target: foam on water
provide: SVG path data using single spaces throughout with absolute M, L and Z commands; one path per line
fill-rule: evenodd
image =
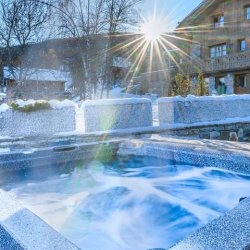
M 0 181 L 1 187 L 8 191 L 44 220 L 84 250 L 129 250 L 134 249 L 143 250 L 153 248 L 167 248 L 210 221 L 236 206 L 241 197 L 248 196 L 249 190 L 250 176 L 235 173 L 210 167 L 201 168 L 159 159 L 146 157 L 135 157 L 131 158 L 121 158 L 109 164 L 104 165 L 99 162 L 94 162 L 73 168 L 44 168 L 43 172 L 37 169 L 33 169 L 17 172 L 4 176 Z

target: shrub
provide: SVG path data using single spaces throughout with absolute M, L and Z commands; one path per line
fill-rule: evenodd
M 33 104 L 29 104 L 22 106 L 21 106 L 16 102 L 12 102 L 11 105 L 12 108 L 17 111 L 24 112 L 33 112 L 41 110 L 50 110 L 51 108 L 50 104 L 48 102 L 44 101 L 38 101 Z
M 186 77 L 179 73 L 177 73 L 175 77 L 175 85 L 173 89 L 173 93 L 174 95 L 178 95 L 186 97 L 189 93 L 190 94 L 191 89 L 191 85 L 190 80 L 188 76 Z
M 209 93 L 207 84 L 202 73 L 199 73 L 198 77 L 197 88 L 196 94 L 199 96 L 205 96 L 209 94 L 207 93 Z

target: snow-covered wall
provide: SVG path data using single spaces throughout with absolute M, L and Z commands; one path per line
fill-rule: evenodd
M 76 127 L 75 105 L 69 101 L 61 102 L 55 101 L 51 101 L 50 104 L 52 108 L 51 110 L 45 110 L 30 112 L 24 112 L 16 111 L 6 105 L 7 104 L 0 105 L 0 136 L 20 137 L 39 136 L 48 136 L 57 133 L 74 131 Z
M 208 122 L 224 120 L 229 119 L 233 122 L 233 118 L 242 118 L 250 116 L 250 95 L 230 95 L 228 96 L 209 96 L 201 97 L 189 96 L 185 98 L 184 97 L 180 97 L 162 98 L 158 100 L 159 115 L 159 119 L 160 125 L 167 124 L 172 124 L 181 123 L 190 124 L 200 122 Z
M 88 101 L 83 103 L 82 108 L 84 113 L 85 127 L 85 131 L 88 132 L 123 129 L 145 127 L 152 126 L 152 104 L 150 100 L 145 98 L 129 98 L 125 99 L 111 99 L 95 101 Z

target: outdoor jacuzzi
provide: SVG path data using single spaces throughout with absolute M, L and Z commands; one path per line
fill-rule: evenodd
M 216 160 L 215 153 L 210 155 L 210 163 L 201 161 L 205 153 L 199 151 L 201 156 L 195 155 L 194 149 L 177 149 L 174 143 L 170 144 L 166 142 L 153 142 L 149 140 L 138 140 L 132 146 L 122 142 L 115 142 L 102 145 L 66 146 L 54 147 L 23 154 L 24 156 L 20 169 L 6 171 L 7 165 L 11 163 L 5 154 L 5 170 L 1 172 L 0 187 L 30 210 L 76 246 L 84 250 L 129 250 L 133 249 L 142 250 L 161 248 L 168 249 L 177 244 L 174 248 L 178 248 L 178 242 L 237 206 L 240 199 L 249 195 L 250 185 L 250 173 L 237 172 L 224 167 L 226 162 L 219 158 Z M 93 154 L 85 154 L 86 147 Z M 229 164 L 237 170 L 238 160 L 235 166 Z M 205 248 L 197 248 L 192 249 L 207 249 Z

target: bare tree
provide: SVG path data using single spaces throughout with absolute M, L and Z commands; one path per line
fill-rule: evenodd
M 104 77 L 104 83 L 102 87 L 101 96 L 102 98 L 104 89 L 106 89 L 107 95 L 108 97 L 111 83 L 111 69 L 113 58 L 113 54 L 111 49 L 114 45 L 114 38 L 117 32 L 123 32 L 129 30 L 129 27 L 134 25 L 139 21 L 137 13 L 135 9 L 136 5 L 142 1 L 140 0 L 105 0 L 105 25 L 106 31 L 108 35 L 108 40 L 106 45 L 106 49 L 105 58 L 106 58 L 104 70 L 105 70 Z
M 103 28 L 103 22 L 104 18 L 103 14 L 104 6 L 104 0 L 96 0 L 92 1 L 88 0 L 64 0 L 54 5 L 54 12 L 57 19 L 58 29 L 58 36 L 61 37 L 75 38 L 75 41 L 78 41 L 76 50 L 80 53 L 75 53 L 75 58 L 69 60 L 69 66 L 74 73 L 75 92 L 79 94 L 82 99 L 90 98 L 92 90 L 91 86 L 93 81 L 93 75 L 89 73 L 92 71 L 93 65 L 93 60 L 90 59 L 90 50 L 93 49 L 93 44 L 91 44 L 90 38 L 99 33 Z M 93 85 L 95 90 L 95 82 Z
M 0 44 L 3 49 L 3 62 L 4 66 L 7 66 L 9 73 L 16 82 L 16 91 L 22 85 L 27 77 L 28 72 L 31 73 L 30 69 L 31 65 L 30 57 L 26 56 L 25 51 L 29 43 L 36 43 L 47 38 L 47 32 L 45 28 L 46 22 L 48 20 L 49 12 L 48 6 L 38 1 L 26 0 L 0 0 Z M 17 70 L 17 61 L 19 65 Z M 19 93 L 15 93 L 16 96 Z
M 59 25 L 58 29 L 60 37 L 73 37 L 78 39 L 78 49 L 81 55 L 81 62 L 78 60 L 77 64 L 80 65 L 79 73 L 77 78 L 76 89 L 80 94 L 83 99 L 91 96 L 92 92 L 96 93 L 97 84 L 101 82 L 102 86 L 102 94 L 104 89 L 109 90 L 111 80 L 110 71 L 112 63 L 112 56 L 113 37 L 118 32 L 127 30 L 129 24 L 134 23 L 135 19 L 135 5 L 141 1 L 139 0 L 65 0 L 57 4 L 56 11 Z M 103 45 L 101 49 L 96 47 L 96 40 L 102 39 Z

